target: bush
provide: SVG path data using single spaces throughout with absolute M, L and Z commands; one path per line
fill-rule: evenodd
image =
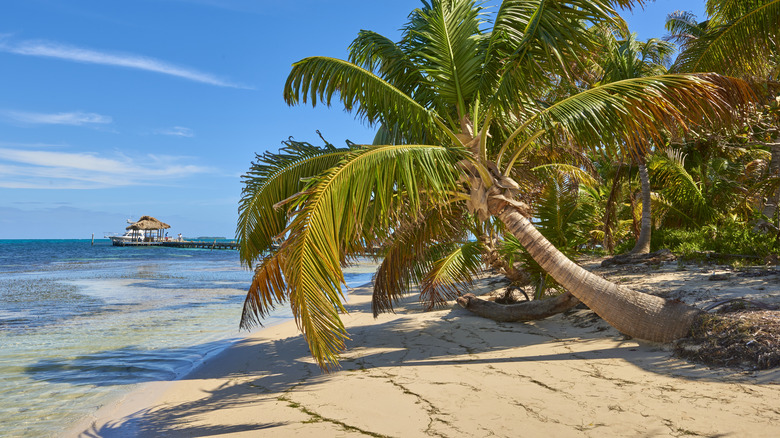
M 688 258 L 700 258 L 702 252 L 712 252 L 724 254 L 757 256 L 762 258 L 776 253 L 776 239 L 774 235 L 754 232 L 748 223 L 729 220 L 725 220 L 718 223 L 709 224 L 697 229 L 664 229 L 654 230 L 652 237 L 652 250 L 667 248 L 676 254 Z

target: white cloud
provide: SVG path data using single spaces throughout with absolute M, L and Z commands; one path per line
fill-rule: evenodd
M 184 127 L 178 126 L 174 126 L 174 127 L 162 129 L 156 131 L 158 134 L 176 136 L 187 137 L 189 138 L 194 137 L 194 133 L 192 129 Z
M 52 143 L 48 143 L 38 142 L 32 143 L 12 142 L 0 141 L 0 148 L 22 148 L 26 149 L 35 148 L 61 148 L 69 146 L 63 143 L 58 144 Z
M 201 72 L 197 70 L 168 63 L 164 61 L 140 55 L 121 53 L 111 53 L 43 40 L 31 40 L 15 42 L 10 40 L 9 36 L 0 34 L 0 51 L 21 55 L 53 58 L 84 63 L 115 66 L 154 72 L 173 76 L 197 82 L 223 87 L 251 89 L 250 87 L 228 81 L 209 73 Z
M 185 163 L 186 157 L 145 155 L 137 157 L 121 155 L 112 158 L 102 157 L 92 153 L 55 152 L 48 150 L 39 150 L 0 148 L 0 188 L 69 189 L 89 189 L 141 185 L 157 185 L 174 180 L 187 178 L 197 174 L 212 172 L 208 168 Z
M 23 111 L 6 110 L 0 112 L 5 117 L 14 121 L 30 124 L 44 124 L 67 125 L 79 126 L 96 124 L 100 125 L 111 124 L 113 120 L 111 117 L 95 113 L 87 113 L 78 111 L 74 112 L 48 113 L 27 112 Z

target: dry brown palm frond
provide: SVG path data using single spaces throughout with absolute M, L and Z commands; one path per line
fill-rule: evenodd
M 413 218 L 408 218 L 400 223 L 387 243 L 384 258 L 374 277 L 374 288 L 372 302 L 372 309 L 375 317 L 384 312 L 392 312 L 394 303 L 408 293 L 413 283 L 420 284 L 433 266 L 435 260 L 431 256 L 431 248 L 438 243 L 445 241 L 461 240 L 465 238 L 464 210 L 462 205 L 455 204 L 446 210 L 436 209 L 429 210 L 425 213 Z

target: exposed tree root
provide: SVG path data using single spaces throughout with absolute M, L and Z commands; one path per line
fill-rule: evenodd
M 565 293 L 551 298 L 540 300 L 526 301 L 514 304 L 502 304 L 478 298 L 470 293 L 457 298 L 457 302 L 464 308 L 480 316 L 500 322 L 519 322 L 543 319 L 565 311 L 577 305 L 580 301 L 570 293 Z

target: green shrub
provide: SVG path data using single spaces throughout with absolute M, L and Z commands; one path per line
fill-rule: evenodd
M 709 224 L 697 229 L 664 229 L 654 230 L 652 237 L 652 250 L 667 248 L 673 252 L 686 258 L 700 258 L 703 252 L 712 252 L 722 254 L 758 256 L 762 258 L 777 252 L 776 247 L 776 239 L 774 235 L 754 232 L 750 224 L 731 220 L 723 220 L 717 223 Z

